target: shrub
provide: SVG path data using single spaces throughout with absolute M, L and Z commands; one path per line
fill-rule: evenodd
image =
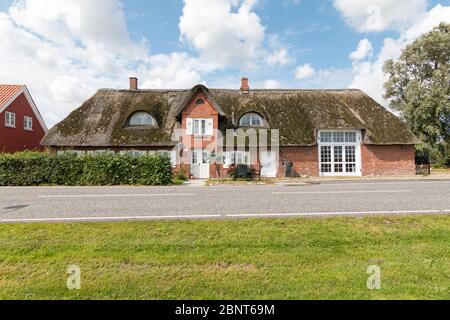
M 174 177 L 176 180 L 181 181 L 186 181 L 188 180 L 186 176 L 186 170 L 182 167 L 180 167 L 178 171 L 176 173 Z
M 229 174 L 235 180 L 241 180 L 239 179 L 248 180 L 252 180 L 255 178 L 256 174 L 255 170 L 246 165 L 241 164 L 234 167 Z
M 121 155 L 115 155 L 111 154 L 78 156 L 69 153 L 61 155 L 33 152 L 0 155 L 0 186 L 28 186 L 51 185 L 83 186 L 98 185 L 167 185 L 171 183 L 171 162 L 169 157 L 165 155 L 135 157 L 129 154 Z

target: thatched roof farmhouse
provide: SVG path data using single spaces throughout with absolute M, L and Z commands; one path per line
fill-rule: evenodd
M 209 123 L 194 120 L 211 120 L 211 126 L 224 134 L 227 129 L 237 129 L 244 126 L 279 130 L 280 146 L 279 162 L 290 163 L 299 174 L 320 175 L 326 173 L 334 174 L 347 173 L 360 175 L 392 173 L 396 166 L 400 173 L 411 173 L 414 162 L 414 149 L 417 139 L 401 120 L 360 90 L 251 90 L 245 77 L 240 90 L 212 89 L 199 85 L 189 90 L 137 90 L 137 79 L 132 79 L 132 87 L 128 90 L 101 89 L 96 94 L 49 131 L 41 143 L 54 150 L 68 149 L 81 150 L 109 149 L 118 151 L 136 149 L 142 150 L 171 149 L 181 142 L 173 137 L 176 130 L 195 130 L 188 127 Z M 321 140 L 321 131 L 332 136 L 334 132 L 355 133 L 361 136 L 361 141 L 341 139 Z M 134 114 L 152 119 L 150 123 L 129 124 Z M 391 165 L 378 172 L 373 161 L 384 161 L 386 157 Z M 283 164 L 278 164 L 276 169 L 272 170 L 271 175 L 283 176 Z M 346 157 L 357 160 L 346 168 Z M 365 172 L 365 156 L 372 163 Z M 399 159 L 390 159 L 387 154 L 398 154 Z M 357 147 L 348 149 L 351 154 L 347 156 L 345 149 L 353 144 Z M 399 169 L 398 163 L 404 163 L 404 170 Z M 188 137 L 196 132 L 186 132 Z M 309 152 L 313 160 L 307 160 Z M 260 159 L 254 161 L 260 164 Z

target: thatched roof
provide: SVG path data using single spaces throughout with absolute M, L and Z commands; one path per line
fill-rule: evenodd
M 236 128 L 241 116 L 248 112 L 256 112 L 265 117 L 270 128 L 280 129 L 280 141 L 282 146 L 308 146 L 316 144 L 316 135 L 318 129 L 364 129 L 364 143 L 381 145 L 406 144 L 417 144 L 417 139 L 402 121 L 361 91 L 357 90 L 253 90 L 248 94 L 243 94 L 238 90 L 208 89 L 203 86 L 197 86 L 190 90 L 116 90 L 102 89 L 64 120 L 51 129 L 42 141 L 42 145 L 56 147 L 124 147 L 171 146 L 175 144 L 171 139 L 174 129 L 181 127 L 180 114 L 190 100 L 199 90 L 203 90 L 218 111 L 221 118 L 221 130 Z M 136 111 L 147 111 L 158 121 L 158 128 L 126 128 L 127 119 Z

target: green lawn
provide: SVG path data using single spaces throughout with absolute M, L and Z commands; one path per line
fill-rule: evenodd
M 450 216 L 415 216 L 411 217 L 393 217 L 220 221 L 107 223 L 13 225 L 0 225 L 0 299 L 309 299 L 450 299 Z M 376 264 L 382 268 L 382 290 L 374 291 L 366 289 L 367 267 Z M 67 267 L 74 264 L 81 267 L 82 290 L 69 291 L 66 287 Z

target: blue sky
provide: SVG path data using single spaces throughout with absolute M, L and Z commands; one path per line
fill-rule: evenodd
M 6 49 L 0 46 L 0 58 L 7 57 L 8 65 L 0 66 L 0 78 L 10 82 L 26 83 L 38 101 L 42 103 L 46 120 L 52 124 L 60 119 L 100 87 L 125 87 L 129 76 L 138 76 L 143 86 L 149 88 L 172 87 L 188 87 L 199 82 L 215 87 L 238 88 L 240 76 L 249 76 L 251 87 L 268 88 L 360 88 L 382 103 L 382 64 L 386 58 L 397 58 L 402 47 L 443 20 L 450 21 L 450 0 L 209 0 L 170 0 L 164 1 L 120 0 L 25 0 L 21 1 L 0 0 L 0 31 L 12 36 Z M 380 20 L 375 27 L 368 25 L 374 3 Z M 13 58 L 10 49 L 20 47 L 23 53 Z M 56 79 L 49 84 L 42 80 L 43 76 Z M 230 27 L 230 19 L 236 19 L 237 28 Z M 216 16 L 216 20 L 204 21 L 207 16 Z M 20 39 L 33 39 L 24 44 Z M 23 67 L 12 66 L 20 63 Z M 223 4 L 229 5 L 220 9 Z

